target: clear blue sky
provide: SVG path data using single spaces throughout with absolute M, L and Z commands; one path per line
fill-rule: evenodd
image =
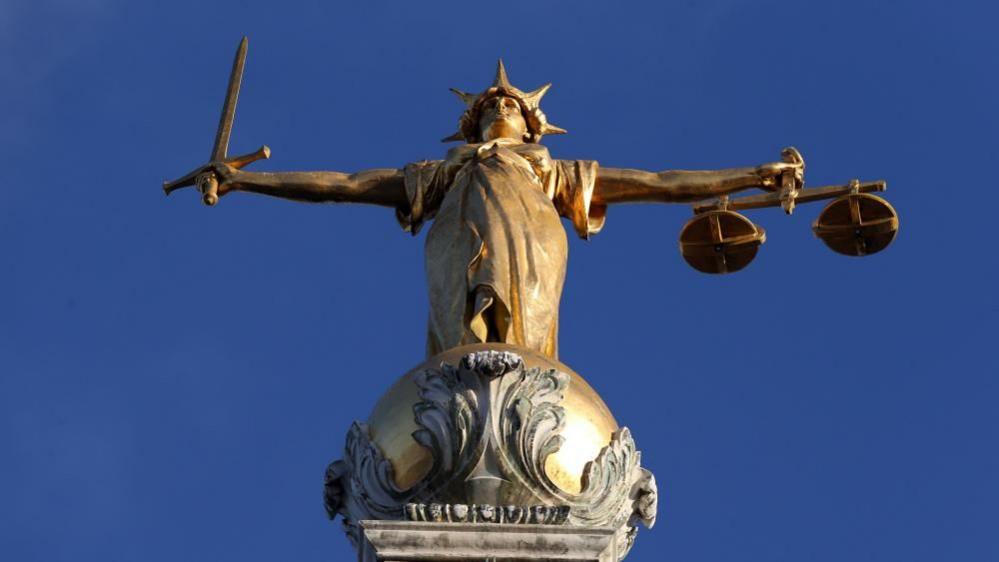
M 249 58 L 231 146 L 234 153 L 269 144 L 275 154 L 257 170 L 329 169 L 351 171 L 441 157 L 462 108 L 447 87 L 478 91 L 489 83 L 498 56 L 522 89 L 555 82 L 543 106 L 551 120 L 572 133 L 545 141 L 556 158 L 594 158 L 606 165 L 649 169 L 738 167 L 774 160 L 786 144 L 803 151 L 809 185 L 884 178 L 903 225 L 897 242 L 883 254 L 856 260 L 829 253 L 809 232 L 820 205 L 802 206 L 792 218 L 770 209 L 751 213 L 770 238 L 748 270 L 721 278 L 695 273 L 678 255 L 676 237 L 691 211 L 683 206 L 613 207 L 604 232 L 587 242 L 573 240 L 562 310 L 561 358 L 587 378 L 634 434 L 661 486 L 660 522 L 639 539 L 630 561 L 999 561 L 999 437 L 995 221 L 999 82 L 994 5 L 983 2 L 528 2 L 128 2 L 121 0 L 6 1 L 0 7 L 0 558 L 11 561 L 347 561 L 352 555 L 338 525 L 324 520 L 320 488 L 325 464 L 339 456 L 344 434 L 396 377 L 422 359 L 426 305 L 421 240 L 403 234 L 387 209 L 307 205 L 237 194 L 208 209 L 189 191 L 164 199 L 159 185 L 204 161 L 209 154 L 232 54 L 241 35 L 250 36 Z

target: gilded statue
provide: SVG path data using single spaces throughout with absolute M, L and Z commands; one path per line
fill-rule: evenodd
M 627 203 L 679 203 L 701 201 L 749 189 L 775 191 L 789 175 L 800 186 L 804 172 L 801 160 L 765 163 L 758 166 L 705 171 L 672 170 L 656 172 L 600 166 L 593 160 L 557 160 L 541 142 L 544 136 L 567 132 L 548 122 L 539 105 L 550 83 L 528 93 L 512 86 L 501 60 L 492 84 L 478 95 L 453 90 L 466 105 L 456 133 L 443 140 L 460 142 L 440 160 L 413 162 L 399 168 L 374 169 L 350 173 L 331 171 L 285 172 L 252 172 L 239 169 L 255 157 L 225 158 L 225 143 L 217 140 L 213 160 L 195 172 L 208 204 L 233 192 L 249 192 L 305 202 L 364 203 L 392 208 L 402 228 L 414 235 L 430 221 L 425 244 L 425 265 L 430 306 L 427 342 L 428 357 L 459 345 L 482 342 L 510 343 L 557 358 L 558 311 L 567 266 L 567 237 L 561 218 L 569 219 L 575 234 L 585 239 L 602 230 L 608 206 Z M 223 120 L 234 111 L 235 97 L 224 109 Z
M 614 562 L 624 559 L 635 540 L 640 522 L 650 529 L 657 517 L 657 487 L 628 429 L 620 426 L 595 390 L 557 358 L 559 305 L 566 273 L 569 242 L 562 218 L 583 240 L 602 230 L 610 205 L 629 203 L 689 203 L 695 212 L 678 236 L 681 254 L 690 266 L 707 273 L 729 273 L 745 268 L 765 240 L 765 231 L 735 211 L 778 206 L 790 215 L 798 203 L 833 199 L 813 224 L 814 233 L 837 253 L 855 256 L 877 253 L 894 239 L 899 219 L 890 204 L 869 192 L 885 190 L 884 181 L 804 189 L 804 160 L 794 148 L 784 148 L 780 161 L 749 167 L 699 171 L 671 170 L 657 172 L 601 166 L 594 160 L 555 160 L 541 141 L 547 135 L 567 133 L 549 122 L 539 104 L 551 84 L 526 92 L 512 85 L 500 60 L 492 84 L 478 94 L 453 90 L 465 105 L 456 133 L 442 140 L 459 142 L 440 159 L 350 173 L 332 171 L 250 172 L 244 166 L 271 155 L 267 146 L 247 155 L 230 157 L 227 153 L 247 48 L 245 37 L 237 50 L 215 142 L 208 163 L 163 186 L 166 193 L 196 185 L 208 206 L 237 191 L 308 202 L 375 204 L 392 209 L 402 229 L 414 235 L 426 226 L 425 263 L 429 301 L 426 361 L 406 373 L 379 399 L 366 423 L 352 424 L 341 459 L 330 464 L 325 476 L 324 503 L 331 518 L 340 517 L 360 561 L 452 559 L 473 560 L 546 560 L 554 556 Z M 730 198 L 730 194 L 753 189 L 763 192 Z

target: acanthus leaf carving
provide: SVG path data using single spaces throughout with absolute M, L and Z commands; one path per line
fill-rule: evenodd
M 434 463 L 433 474 L 438 477 L 453 473 L 463 460 L 462 455 L 467 453 L 471 442 L 476 439 L 481 431 L 481 421 L 477 402 L 480 389 L 476 381 L 463 380 L 461 371 L 445 363 L 440 369 L 429 369 L 416 374 L 414 381 L 418 388 L 422 401 L 413 406 L 415 420 L 421 428 L 413 433 L 413 438 L 432 453 Z
M 500 383 L 500 399 L 495 401 L 498 411 L 500 434 L 497 441 L 510 470 L 530 489 L 540 490 L 539 499 L 557 494 L 558 488 L 551 480 L 545 471 L 545 462 L 550 455 L 558 451 L 565 440 L 560 434 L 565 422 L 565 409 L 560 405 L 569 382 L 569 376 L 558 371 L 534 368 L 518 372 Z

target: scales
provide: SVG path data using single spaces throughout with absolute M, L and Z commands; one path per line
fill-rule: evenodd
M 681 254 L 689 265 L 700 272 L 715 274 L 733 273 L 746 267 L 756 256 L 759 248 L 766 240 L 765 230 L 737 211 L 748 209 L 781 206 L 787 214 L 792 214 L 796 204 L 832 199 L 813 224 L 813 233 L 836 253 L 853 256 L 864 256 L 876 253 L 887 247 L 895 238 L 899 228 L 899 219 L 896 211 L 886 200 L 871 193 L 886 191 L 886 181 L 862 182 L 855 180 L 846 185 L 804 188 L 791 172 L 785 172 L 781 178 L 781 186 L 776 192 L 733 199 L 722 197 L 713 202 L 694 206 L 694 217 L 685 224 L 680 233 L 679 246 Z M 800 153 L 793 149 L 787 149 L 783 155 L 785 162 L 802 162 Z

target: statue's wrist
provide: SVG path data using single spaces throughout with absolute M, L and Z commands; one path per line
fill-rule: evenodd
M 250 172 L 245 172 L 241 170 L 234 170 L 226 180 L 232 190 L 243 190 L 250 182 Z
M 761 186 L 765 186 L 766 176 L 762 166 L 756 166 L 752 172 L 752 179 L 756 182 L 755 185 Z

